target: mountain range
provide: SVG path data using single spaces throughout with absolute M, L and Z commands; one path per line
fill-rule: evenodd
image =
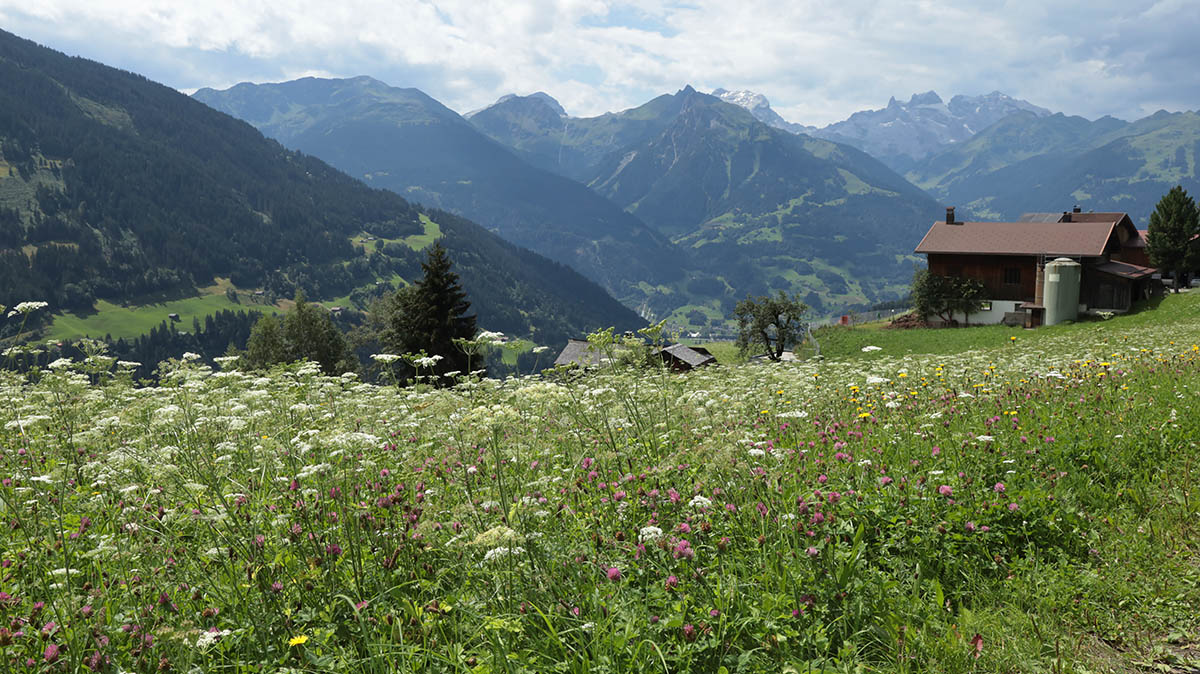
M 799 292 L 819 307 L 835 308 L 900 296 L 911 273 L 911 260 L 898 255 L 938 205 L 877 161 L 853 149 L 772 129 L 739 107 L 687 88 L 632 109 L 591 118 L 572 118 L 547 94 L 505 97 L 463 119 L 418 91 L 391 88 L 363 77 L 348 80 L 304 80 L 276 85 L 240 85 L 224 91 L 200 90 L 195 97 L 246 120 L 290 147 L 315 154 L 353 175 L 476 218 L 512 240 L 573 265 L 613 290 L 619 298 L 651 315 L 694 326 L 724 322 L 737 298 L 778 289 Z M 550 203 L 558 204 L 555 216 L 530 227 Z
M 871 154 L 943 203 L 960 207 L 959 214 L 981 220 L 1014 219 L 1024 212 L 1065 210 L 1077 204 L 1087 210 L 1127 212 L 1144 227 L 1159 198 L 1175 184 L 1196 192 L 1200 187 L 1195 168 L 1200 151 L 1196 112 L 1160 112 L 1131 123 L 1108 116 L 1093 120 L 1051 112 L 1045 108 L 996 92 L 981 96 L 953 96 L 947 104 L 934 92 L 913 95 L 906 104 L 892 99 L 885 109 L 858 111 L 845 120 L 820 128 L 787 122 L 772 109 L 765 96 L 753 92 L 717 90 L 713 93 L 750 111 L 755 117 L 776 128 L 853 145 Z
M 749 91 L 728 91 L 718 88 L 713 95 L 745 108 L 761 121 L 777 128 L 850 145 L 870 154 L 898 172 L 905 172 L 915 162 L 938 152 L 950 145 L 966 141 L 982 130 L 1017 112 L 1027 112 L 1039 117 L 1051 114 L 1049 110 L 995 91 L 981 96 L 956 95 L 947 103 L 934 91 L 912 95 L 909 101 L 901 102 L 892 97 L 884 109 L 856 111 L 846 119 L 820 128 L 788 122 L 772 109 L 766 97 Z
M 311 156 L 288 150 L 247 124 L 146 78 L 79 58 L 72 58 L 0 31 L 0 304 L 11 306 L 23 300 L 49 300 L 53 311 L 92 312 L 97 300 L 132 305 L 199 294 L 202 286 L 221 285 L 287 299 L 299 288 L 311 299 L 369 296 L 419 276 L 423 247 L 439 236 L 445 241 L 483 327 L 554 341 L 604 326 L 637 327 L 642 321 L 597 286 L 569 268 L 517 247 L 458 215 L 414 204 L 389 191 L 374 189 Z
M 682 279 L 681 257 L 667 239 L 615 205 L 576 182 L 524 162 L 504 146 L 486 137 L 459 115 L 417 89 L 391 87 L 367 76 L 348 79 L 307 78 L 279 84 L 241 84 L 223 91 L 200 89 L 193 98 L 248 122 L 287 147 L 314 155 L 373 186 L 388 189 L 424 204 L 449 209 L 491 229 L 505 239 L 575 268 L 619 297 L 636 299 L 636 282 L 668 283 Z
M 912 274 L 909 240 L 919 235 L 938 206 L 933 200 L 872 157 L 847 146 L 784 131 L 764 123 L 741 106 L 687 87 L 674 94 L 660 96 L 636 108 L 589 118 L 576 118 L 558 114 L 543 97 L 507 97 L 468 117 L 481 130 L 533 162 L 585 183 L 692 252 L 694 270 L 687 289 L 699 294 L 686 309 L 703 311 L 712 321 L 727 313 L 733 298 L 779 290 L 798 292 L 817 308 L 836 309 L 901 297 Z

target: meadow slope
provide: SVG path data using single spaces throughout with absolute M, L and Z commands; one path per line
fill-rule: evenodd
M 136 388 L 105 358 L 58 363 L 32 377 L 0 372 L 0 660 L 6 668 L 37 670 L 565 672 L 1095 672 L 1182 667 L 1199 634 L 1200 574 L 1193 466 L 1200 434 L 1200 293 L 1169 297 L 1153 312 L 1057 329 L 1001 335 L 986 348 L 932 355 L 874 351 L 842 361 L 712 367 L 688 374 L 614 368 L 587 375 L 469 381 L 445 390 L 375 386 L 299 364 L 266 374 L 208 370 L 181 358 L 158 388 Z

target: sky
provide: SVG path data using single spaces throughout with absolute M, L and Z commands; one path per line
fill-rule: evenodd
M 369 75 L 394 86 L 419 88 L 460 113 L 483 107 L 505 94 L 543 91 L 558 99 L 572 116 L 590 116 L 631 107 L 689 84 L 701 91 L 749 89 L 765 95 L 785 120 L 810 125 L 826 125 L 859 110 L 884 107 L 891 96 L 906 101 L 912 93 L 936 90 L 946 101 L 954 94 L 978 95 L 997 90 L 1047 108 L 1092 119 L 1106 115 L 1132 120 L 1162 109 L 1173 111 L 1200 109 L 1200 3 L 1195 0 L 1068 0 L 719 0 L 333 0 L 0 0 L 0 28 L 56 49 L 128 70 L 188 93 L 202 87 L 226 88 L 240 82 L 279 82 L 305 76 L 338 77 Z

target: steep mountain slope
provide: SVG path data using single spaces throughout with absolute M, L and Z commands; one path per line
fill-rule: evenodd
M 140 304 L 152 296 L 188 296 L 220 277 L 243 289 L 264 288 L 266 294 L 287 298 L 300 287 L 314 300 L 375 291 L 381 282 L 396 282 L 419 275 L 420 246 L 443 234 L 484 327 L 554 339 L 604 325 L 636 325 L 639 320 L 595 285 L 566 268 L 514 247 L 468 221 L 441 212 L 422 209 L 389 192 L 370 188 L 312 157 L 288 151 L 247 124 L 136 75 L 59 53 L 0 31 L 0 305 L 27 300 L 50 300 L 53 310 L 88 310 L 96 299 Z
M 726 316 L 736 298 L 778 289 L 798 292 L 821 311 L 864 304 L 901 295 L 911 277 L 912 258 L 905 258 L 939 208 L 930 198 L 874 159 L 852 148 L 772 128 L 740 107 L 686 87 L 675 94 L 660 96 L 637 108 L 590 118 L 570 118 L 554 113 L 542 99 L 509 97 L 471 116 L 470 121 L 486 133 L 551 168 L 576 177 L 696 254 L 682 299 L 674 289 L 663 289 L 650 306 L 673 308 L 673 317 L 694 325 Z M 753 94 L 741 101 L 755 106 Z
M 507 95 L 488 107 L 470 114 L 468 118 L 473 125 L 491 138 L 512 149 L 532 163 L 575 180 L 587 180 L 594 167 L 607 156 L 662 131 L 679 113 L 682 100 L 679 96 L 662 95 L 636 108 L 589 118 L 574 118 L 560 114 L 562 107 L 540 96 L 519 96 Z M 688 86 L 684 91 L 694 91 Z
M 635 218 L 577 183 L 524 162 L 505 147 L 484 136 L 460 116 L 418 90 L 394 88 L 365 76 L 347 80 L 305 79 L 279 84 L 241 84 L 224 91 L 201 89 L 193 97 L 248 122 L 286 146 L 317 156 L 351 175 L 426 203 L 457 212 L 490 228 L 508 240 L 574 267 L 625 299 L 637 301 L 636 282 L 666 283 L 682 278 L 681 254 L 667 241 Z M 543 94 L 532 98 L 557 118 L 553 100 Z
M 712 95 L 724 101 L 744 108 L 750 112 L 755 118 L 769 126 L 794 133 L 806 133 L 812 135 L 819 128 L 789 122 L 770 107 L 769 101 L 764 95 L 747 90 L 730 91 L 719 88 L 712 92 Z
M 1199 187 L 1195 165 L 1200 151 L 1200 115 L 1194 112 L 1174 113 L 1161 112 L 1130 124 L 1108 117 L 1091 122 L 1081 118 L 1056 115 L 1039 119 L 1020 114 L 1004 119 L 962 145 L 932 156 L 915 166 L 907 177 L 944 201 L 958 205 L 975 218 L 1009 219 L 1023 212 L 1066 208 L 1077 204 L 1088 210 L 1127 212 L 1143 225 L 1160 197 L 1177 183 L 1192 191 Z
M 932 199 L 875 160 L 852 148 L 772 128 L 753 118 L 746 110 L 692 90 L 677 93 L 679 113 L 662 131 L 605 159 L 594 170 L 590 186 L 697 253 L 696 259 L 707 262 L 707 270 L 736 287 L 780 288 L 815 294 L 814 301 L 830 306 L 883 298 L 911 279 L 911 262 L 904 259 L 938 207 Z M 743 270 L 750 269 L 766 278 L 758 282 Z

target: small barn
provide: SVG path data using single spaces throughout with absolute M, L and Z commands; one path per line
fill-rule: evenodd
M 589 349 L 590 345 L 587 340 L 569 339 L 567 344 L 560 353 L 554 362 L 554 366 L 577 365 L 581 367 L 598 366 L 606 360 L 599 351 Z
M 659 356 L 667 366 L 676 371 L 686 371 L 699 367 L 716 363 L 716 359 L 707 349 L 697 346 L 689 346 L 681 344 L 676 344 L 664 348 L 659 351 Z

